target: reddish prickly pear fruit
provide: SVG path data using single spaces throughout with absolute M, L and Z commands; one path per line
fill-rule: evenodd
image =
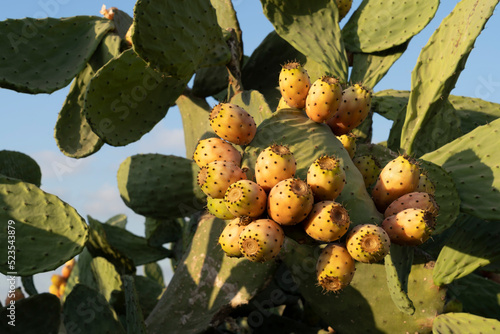
M 306 98 L 311 85 L 309 77 L 306 70 L 297 62 L 290 62 L 284 65 L 283 64 L 279 77 L 279 85 L 282 96 L 287 105 L 293 108 L 300 108 L 298 109 L 305 108 Z
M 193 159 L 200 168 L 209 163 L 216 160 L 223 161 L 232 161 L 235 165 L 240 166 L 241 162 L 241 155 L 236 148 L 229 143 L 219 138 L 207 138 L 199 141 L 197 146 L 193 155 Z
M 211 214 L 220 219 L 228 220 L 229 219 L 233 219 L 236 217 L 227 209 L 225 201 L 223 198 L 213 198 L 209 196 L 207 196 L 207 209 Z
M 338 8 L 339 14 L 339 21 L 343 19 L 346 16 L 350 9 L 352 5 L 352 0 L 336 0 L 336 4 Z
M 342 89 L 339 82 L 336 78 L 328 76 L 323 76 L 323 77 L 315 81 L 312 85 L 307 95 L 305 109 L 307 116 L 312 120 L 316 122 L 321 123 L 333 117 L 333 115 L 337 112 L 342 96 Z
M 362 174 L 366 189 L 368 188 L 376 181 L 378 176 L 380 173 L 381 169 L 377 161 L 371 156 L 358 156 L 353 159 L 354 164 L 360 172 Z
M 419 167 L 406 156 L 400 156 L 389 162 L 382 170 L 372 191 L 372 196 L 377 208 L 380 212 L 384 212 L 389 204 L 398 198 L 410 192 L 414 192 L 418 185 L 420 172 Z
M 232 220 L 226 226 L 219 237 L 218 241 L 226 255 L 230 257 L 242 257 L 243 255 L 240 250 L 239 245 L 239 240 L 241 232 L 244 230 L 245 226 L 249 224 L 252 221 L 248 218 L 240 217 Z
M 294 225 L 304 220 L 312 209 L 314 202 L 314 197 L 310 187 L 305 181 L 294 178 L 290 178 L 279 182 L 273 187 L 269 193 L 267 207 L 268 215 L 276 222 L 282 225 Z
M 421 173 L 419 177 L 419 182 L 416 191 L 421 192 L 425 192 L 429 194 L 434 195 L 435 193 L 435 187 L 431 180 L 430 180 L 426 174 L 422 173 Z
M 255 262 L 265 262 L 275 257 L 281 250 L 284 240 L 285 235 L 281 227 L 275 222 L 269 219 L 259 219 L 247 225 L 240 234 L 239 245 L 241 253 L 249 260 Z
M 212 128 L 218 136 L 232 143 L 240 145 L 247 145 L 252 141 L 256 133 L 256 124 L 252 116 L 242 108 L 234 104 L 228 103 L 220 103 L 212 109 L 210 116 L 210 124 Z
M 354 156 L 356 151 L 356 138 L 357 137 L 350 133 L 349 134 L 345 134 L 337 137 L 340 141 L 349 155 L 352 160 Z
M 201 168 L 198 174 L 197 182 L 203 192 L 208 196 L 215 198 L 223 198 L 228 187 L 233 183 L 240 180 L 246 179 L 246 174 L 241 169 L 232 162 L 218 161 L 214 161 L 207 164 Z
M 352 280 L 355 272 L 355 262 L 345 247 L 337 244 L 328 244 L 322 251 L 318 259 L 316 266 L 316 272 L 318 283 L 326 290 L 336 292 L 348 286 Z
M 394 201 L 389 205 L 385 211 L 384 216 L 387 217 L 394 215 L 404 210 L 411 208 L 420 209 L 425 210 L 436 216 L 438 215 L 439 207 L 435 200 L 433 196 L 427 193 L 423 192 L 413 192 L 404 195 L 400 197 Z
M 257 183 L 267 192 L 279 182 L 286 179 L 291 178 L 295 175 L 296 169 L 296 162 L 294 156 L 287 146 L 281 145 L 273 144 L 261 152 L 258 157 L 255 167 L 255 178 Z
M 256 183 L 250 180 L 240 180 L 230 185 L 225 194 L 224 200 L 228 209 L 235 217 L 246 216 L 255 218 L 263 214 L 266 208 L 267 196 L 263 189 Z
M 340 165 L 340 161 L 333 156 L 325 156 L 320 157 L 314 161 L 314 163 L 309 167 L 307 175 L 307 182 L 313 193 L 316 201 L 335 200 L 340 194 L 344 187 L 346 182 L 345 179 L 346 178 L 344 170 Z
M 417 246 L 422 244 L 428 240 L 435 226 L 434 215 L 427 211 L 420 209 L 410 208 L 393 215 L 386 218 L 382 223 L 382 227 L 388 234 L 392 243 L 403 245 Z
M 340 204 L 333 201 L 322 201 L 315 204 L 311 212 L 303 222 L 306 233 L 314 239 L 319 241 L 328 242 L 332 242 L 338 240 L 347 232 L 350 225 L 350 219 L 347 210 Z
M 356 225 L 349 233 L 346 240 L 347 249 L 350 255 L 357 261 L 367 263 L 373 263 L 381 261 L 389 252 L 390 248 L 390 238 L 383 228 L 372 224 Z
M 339 109 L 331 119 L 327 122 L 335 135 L 339 136 L 347 133 L 361 124 L 363 120 L 367 117 L 370 111 L 371 103 L 371 92 L 360 84 L 356 84 L 349 87 L 343 91 L 342 100 L 340 104 Z

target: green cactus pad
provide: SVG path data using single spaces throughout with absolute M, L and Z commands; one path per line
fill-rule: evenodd
M 472 216 L 462 215 L 455 225 L 454 232 L 447 240 L 437 259 L 433 275 L 434 281 L 439 285 L 451 283 L 454 280 L 466 276 L 481 267 L 500 261 L 500 245 L 498 241 L 500 237 L 500 224 L 497 222 L 490 222 L 482 220 Z
M 182 218 L 172 219 L 160 219 L 146 218 L 145 223 L 145 237 L 149 246 L 155 247 L 159 247 L 166 243 L 175 242 L 182 238 L 182 230 L 181 223 L 183 219 Z
M 199 140 L 217 136 L 210 126 L 209 117 L 211 109 L 205 99 L 195 97 L 189 94 L 179 96 L 176 102 L 181 114 L 184 132 L 184 136 L 186 151 L 186 157 L 191 158 L 195 150 Z
M 112 309 L 103 296 L 95 290 L 79 283 L 68 296 L 63 306 L 63 320 L 67 333 L 72 333 L 79 330 L 83 333 L 109 333 L 124 334 L 126 333 L 119 321 L 115 319 Z
M 0 53 L 2 60 L 2 67 L 0 71 L 0 87 L 11 89 L 20 92 L 35 94 L 40 93 L 51 93 L 68 85 L 71 81 L 84 67 L 106 33 L 114 28 L 112 21 L 94 16 L 77 16 L 68 18 L 57 19 L 53 18 L 39 19 L 30 18 L 20 19 L 10 19 L 0 22 L 0 44 L 4 46 Z M 57 66 L 50 66 L 50 64 L 57 64 Z
M 449 95 L 449 100 L 454 107 L 458 116 L 461 120 L 460 125 L 464 134 L 473 130 L 478 126 L 484 125 L 491 122 L 500 117 L 500 104 L 490 102 L 477 98 Z
M 375 158 L 382 168 L 390 161 L 398 157 L 398 154 L 383 146 L 378 144 L 361 144 L 357 145 L 356 154 L 355 156 L 371 156 Z
M 170 76 L 163 76 L 148 67 L 144 61 L 138 57 L 133 50 L 127 50 L 109 62 L 98 71 L 89 83 L 85 100 L 84 114 L 93 130 L 103 141 L 113 146 L 123 146 L 138 140 L 155 126 L 166 114 L 170 106 L 174 105 L 175 101 L 187 84 L 189 78 L 178 79 Z
M 383 2 L 385 1 L 364 0 L 359 6 L 353 14 L 342 30 L 342 34 L 346 49 L 351 52 L 370 53 L 386 50 L 402 44 L 408 41 L 417 34 L 432 20 L 439 6 L 439 0 L 407 1 Z
M 408 46 L 408 42 L 384 51 L 373 53 L 353 53 L 353 65 L 349 81 L 354 83 L 361 82 L 366 88 L 373 89 L 378 82 L 382 79 L 392 66 L 401 56 Z M 373 105 L 373 98 L 372 103 Z
M 236 32 L 237 39 L 240 44 L 242 43 L 242 33 L 238 19 L 232 1 L 220 0 L 210 0 L 211 5 L 213 6 L 216 12 L 217 20 L 219 26 L 225 31 L 232 29 Z
M 450 174 L 454 181 L 461 200 L 461 211 L 486 220 L 500 220 L 500 210 L 497 205 L 500 201 L 500 171 L 498 159 L 498 143 L 500 139 L 500 120 L 496 120 L 489 124 L 481 126 L 448 144 L 423 156 L 421 158 L 439 165 Z
M 145 334 L 147 333 L 144 322 L 143 314 L 139 302 L 139 297 L 135 285 L 134 281 L 134 277 L 129 275 L 123 275 L 122 278 L 124 294 L 125 294 L 126 312 L 127 334 Z
M 139 0 L 136 4 L 134 10 L 134 30 L 132 36 L 134 50 L 154 69 L 180 78 L 191 77 L 198 68 L 226 64 L 230 59 L 230 51 L 223 38 L 221 28 L 218 24 L 216 12 L 209 0 L 193 0 L 188 8 L 184 2 L 175 2 L 171 1 L 158 3 L 150 0 Z
M 115 28 L 114 32 L 118 34 L 121 39 L 125 39 L 126 35 L 130 28 L 133 22 L 133 21 L 132 17 L 125 12 L 115 7 L 108 8 L 110 9 L 113 8 L 113 23 L 115 24 Z
M 366 118 L 362 121 L 362 123 L 355 128 L 351 130 L 352 135 L 354 135 L 356 139 L 356 145 L 363 143 L 370 143 L 372 139 L 373 127 L 373 114 L 371 111 Z
M 243 258 L 231 258 L 226 256 L 216 241 L 225 226 L 225 222 L 206 214 L 200 221 L 189 250 L 178 265 L 173 277 L 166 290 L 155 308 L 146 320 L 149 333 L 164 333 L 168 332 L 189 333 L 195 333 L 202 332 L 211 326 L 210 324 L 231 309 L 246 303 L 258 292 L 263 285 L 273 274 L 276 267 L 274 260 L 264 263 L 254 263 Z
M 471 274 L 456 280 L 452 284 L 448 285 L 448 293 L 462 303 L 463 311 L 469 313 L 489 318 L 500 320 L 500 284 L 487 278 L 475 274 Z
M 33 276 L 24 276 L 22 277 L 21 278 L 22 284 L 25 291 L 29 296 L 32 296 L 38 294 L 38 292 L 36 288 L 34 283 Z
M 13 178 L 21 180 L 24 182 L 31 183 L 40 188 L 41 182 L 41 171 L 39 166 L 35 160 L 29 156 L 23 153 L 15 151 L 1 150 L 0 153 L 0 174 L 10 178 Z
M 105 64 L 120 53 L 120 46 L 121 40 L 117 35 L 107 34 L 85 67 L 76 77 L 71 86 L 56 123 L 54 137 L 59 148 L 66 156 L 77 158 L 82 158 L 92 154 L 99 150 L 103 144 L 102 140 L 93 132 L 83 114 L 84 100 L 88 85 L 90 81 L 97 71 Z
M 83 284 L 96 290 L 98 289 L 96 281 L 91 269 L 91 264 L 93 257 L 89 251 L 87 247 L 85 247 L 78 257 L 77 263 L 75 267 L 78 267 L 77 271 L 78 275 L 78 280 L 75 276 L 75 285 L 79 283 Z
M 15 327 L 7 323 L 12 320 L 9 316 L 12 312 L 6 307 L 0 308 L 0 316 L 2 320 L 0 323 L 0 332 L 8 334 L 37 334 L 41 333 L 52 334 L 58 334 L 61 320 L 61 316 L 60 312 L 61 308 L 60 300 L 55 295 L 47 293 L 43 293 L 31 297 L 16 301 L 14 313 L 14 320 Z
M 403 108 L 405 113 L 410 91 L 388 89 L 386 90 L 380 91 L 373 94 L 372 98 L 372 102 L 371 109 L 375 112 L 389 120 L 395 121 Z
M 439 27 L 430 38 L 427 44 L 422 50 L 412 74 L 411 92 L 401 137 L 401 146 L 409 154 L 416 152 L 416 147 L 425 137 L 423 132 L 430 127 L 428 123 L 435 115 L 440 114 L 450 92 L 454 87 L 478 36 L 491 15 L 498 1 L 492 0 L 478 2 L 474 0 L 465 0 L 458 3 L 454 9 L 441 23 Z M 445 119 L 446 124 L 455 121 Z M 443 53 L 449 55 L 444 58 Z
M 155 282 L 161 287 L 164 287 L 165 285 L 163 274 L 162 270 L 159 264 L 155 262 L 151 263 L 149 263 L 145 265 L 144 266 L 144 273 L 146 277 Z
M 108 241 L 114 248 L 130 259 L 131 259 L 135 266 L 139 266 L 148 263 L 157 261 L 167 257 L 171 257 L 172 253 L 171 251 L 162 247 L 154 247 L 149 245 L 147 239 L 136 235 L 122 228 L 105 224 L 101 224 L 104 230 Z
M 415 307 L 412 302 L 408 297 L 408 280 L 412 267 L 414 255 L 414 249 L 408 246 L 399 246 L 391 243 L 390 252 L 384 259 L 387 281 L 387 285 L 392 299 L 399 310 L 409 315 L 413 315 L 415 311 Z
M 113 226 L 119 227 L 123 229 L 125 229 L 127 222 L 127 216 L 124 214 L 120 214 L 116 215 L 107 220 L 105 223 L 106 224 Z
M 340 160 L 340 164 L 345 170 L 347 182 L 341 194 L 336 201 L 343 204 L 349 212 L 350 218 L 354 225 L 371 222 L 376 223 L 381 221 L 381 217 L 366 190 L 363 178 L 341 143 L 326 124 L 319 124 L 310 120 L 302 111 L 295 109 L 282 109 L 261 123 L 251 144 L 246 148 L 243 165 L 248 166 L 254 166 L 257 158 L 261 151 L 274 143 L 288 146 L 290 150 L 297 158 L 297 166 L 296 177 L 305 180 L 307 172 L 311 164 L 318 158 L 319 154 L 334 155 Z
M 275 0 L 261 0 L 264 13 L 273 25 L 277 33 L 299 51 L 316 62 L 322 65 L 323 72 L 327 72 L 343 81 L 347 81 L 348 69 L 348 63 L 339 25 L 339 18 L 337 4 L 333 1 L 315 1 L 315 2 L 296 0 L 281 1 Z M 308 12 L 308 16 L 303 14 Z M 324 31 L 328 31 L 327 35 Z
M 139 296 L 139 303 L 141 307 L 143 315 L 145 319 L 149 315 L 156 305 L 162 294 L 164 290 L 164 286 L 159 284 L 158 282 L 150 278 L 142 276 L 134 276 L 135 286 Z
M 497 333 L 500 329 L 500 321 L 465 313 L 446 313 L 438 316 L 434 321 L 432 328 L 432 334 L 446 334 L 469 333 Z
M 335 332 L 348 334 L 369 333 L 430 333 L 432 322 L 436 315 L 442 312 L 444 304 L 445 288 L 438 289 L 432 282 L 432 262 L 424 263 L 419 259 L 415 259 L 408 281 L 408 297 L 414 302 L 415 312 L 412 316 L 399 311 L 392 300 L 386 282 L 386 275 L 384 265 L 378 263 L 368 264 L 357 262 L 354 276 L 350 285 L 336 293 L 326 293 L 317 283 L 315 266 L 320 249 L 298 244 L 290 240 L 284 247 L 284 261 L 291 271 L 284 275 L 289 282 L 293 276 L 294 285 L 291 290 L 300 292 L 305 300 L 327 325 L 331 326 Z
M 273 114 L 265 98 L 262 94 L 254 90 L 249 91 L 244 91 L 239 94 L 235 95 L 229 102 L 239 106 L 249 113 L 253 118 L 257 126 L 264 120 L 268 118 Z
M 193 84 L 192 90 L 192 94 L 197 97 L 204 98 L 210 96 L 215 95 L 221 92 L 228 87 L 228 71 L 225 65 L 221 66 L 216 66 L 212 67 L 202 68 L 196 71 L 196 75 Z
M 149 154 L 140 154 L 129 157 L 120 165 L 117 176 L 120 194 L 125 204 L 137 213 L 145 216 L 160 219 L 165 219 L 189 216 L 194 212 L 204 209 L 202 201 L 205 197 L 197 184 L 198 168 L 195 163 L 187 159 L 171 155 Z
M 8 244 L 8 235 L 15 235 L 15 266 L 9 267 L 7 250 L 0 255 L 0 273 L 15 272 L 20 276 L 26 276 L 55 269 L 81 252 L 88 236 L 88 227 L 76 210 L 55 196 L 44 192 L 32 184 L 0 176 L 0 219 L 4 222 L 0 231 L 0 240 L 4 240 L 4 246 Z
M 91 262 L 90 265 L 93 274 L 96 280 L 98 290 L 110 304 L 114 294 L 119 293 L 122 289 L 122 281 L 120 275 L 117 271 L 114 265 L 103 257 L 94 257 Z
M 133 261 L 126 256 L 111 245 L 107 238 L 107 236 L 102 223 L 89 216 L 87 216 L 90 228 L 89 239 L 86 246 L 93 258 L 94 257 L 103 257 L 115 265 L 121 273 L 131 273 L 135 272 L 135 267 Z
M 275 110 L 278 105 L 281 94 L 278 87 L 279 81 L 279 74 L 283 65 L 290 61 L 295 60 L 303 65 L 311 79 L 313 81 L 322 76 L 325 72 L 321 65 L 303 55 L 282 38 L 273 30 L 261 43 L 254 51 L 242 69 L 242 79 L 245 89 L 250 90 L 256 90 L 265 96 L 267 102 L 272 110 Z
M 454 181 L 450 173 L 438 165 L 426 160 L 418 160 L 421 171 L 426 174 L 435 187 L 435 192 L 434 197 L 439 207 L 439 213 L 436 219 L 436 224 L 434 232 L 433 230 L 433 235 L 439 234 L 452 226 L 459 215 L 460 207 L 460 196 Z

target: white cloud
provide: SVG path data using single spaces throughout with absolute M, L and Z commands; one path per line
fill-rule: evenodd
M 185 154 L 185 149 L 184 134 L 183 129 L 169 129 L 163 127 L 159 128 L 155 128 L 150 136 L 143 137 L 139 143 L 139 149 L 145 153 L 152 153 L 171 154 L 175 155 L 184 156 Z
M 129 210 L 123 202 L 121 198 L 117 187 L 111 184 L 105 183 L 95 192 L 85 194 L 84 205 L 84 209 L 88 214 L 97 219 L 101 219 L 106 220 L 115 215 Z

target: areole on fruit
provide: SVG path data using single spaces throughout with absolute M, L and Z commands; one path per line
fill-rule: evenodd
M 358 261 L 368 263 L 380 262 L 389 252 L 390 248 L 390 238 L 383 228 L 372 224 L 356 225 L 350 232 L 347 237 L 346 243 L 347 249 L 353 258 Z

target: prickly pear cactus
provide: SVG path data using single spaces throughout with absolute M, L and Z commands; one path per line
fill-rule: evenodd
M 485 24 L 493 14 L 498 0 L 461 0 L 438 27 L 421 52 L 411 76 L 411 91 L 395 87 L 381 91 L 376 86 L 411 45 L 410 40 L 432 21 L 440 5 L 438 0 L 402 1 L 341 1 L 261 0 L 263 14 L 275 29 L 247 56 L 234 2 L 217 0 L 163 1 L 138 0 L 130 15 L 118 8 L 101 9 L 104 18 L 93 16 L 38 19 L 8 19 L 0 23 L 1 50 L 0 87 L 30 94 L 51 93 L 72 83 L 55 125 L 55 140 L 63 155 L 81 159 L 96 153 L 103 145 L 124 146 L 139 140 L 159 123 L 175 104 L 182 117 L 187 158 L 163 154 L 138 152 L 122 161 L 117 172 L 117 186 L 125 205 L 144 218 L 144 237 L 128 232 L 127 217 L 119 214 L 102 223 L 89 216 L 86 222 L 73 207 L 43 190 L 40 168 L 31 157 L 16 151 L 0 151 L 0 249 L 0 273 L 20 276 L 25 294 L 10 294 L 0 313 L 7 318 L 16 302 L 20 325 L 13 333 L 105 332 L 114 333 L 425 333 L 494 332 L 500 329 L 500 252 L 498 240 L 500 221 L 500 180 L 498 148 L 500 128 L 500 104 L 469 97 L 450 95 Z M 385 143 L 371 142 L 377 115 L 393 121 Z M 33 275 L 61 267 L 61 274 L 53 274 L 50 287 L 35 286 Z M 36 27 L 38 38 L 27 38 L 26 29 Z M 163 261 L 170 262 L 173 278 L 169 277 Z M 2 332 L 13 332 L 1 322 Z

